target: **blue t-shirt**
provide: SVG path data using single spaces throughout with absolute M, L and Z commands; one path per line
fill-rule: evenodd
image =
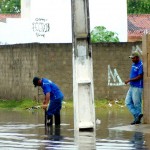
M 130 79 L 137 77 L 139 75 L 143 74 L 143 64 L 141 60 L 137 63 L 133 63 L 131 68 L 130 75 Z M 130 85 L 135 87 L 142 88 L 143 88 L 143 78 L 135 81 L 130 81 Z
M 42 78 L 42 86 L 41 86 L 43 90 L 43 92 L 46 96 L 46 93 L 50 92 L 50 100 L 56 100 L 64 97 L 63 93 L 61 91 L 57 85 L 55 83 L 48 79 L 44 78 Z

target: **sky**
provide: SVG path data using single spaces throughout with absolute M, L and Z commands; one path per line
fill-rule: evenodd
M 18 43 L 30 43 L 34 42 L 45 43 L 72 43 L 72 33 L 71 10 L 71 0 L 31 0 L 30 3 L 24 4 L 24 7 L 21 19 L 7 19 L 7 23 L 0 23 L 0 42 L 3 43 L 13 44 Z M 127 7 L 126 0 L 89 0 L 90 20 L 90 31 L 96 26 L 105 26 L 108 31 L 112 31 L 118 33 L 118 35 L 120 42 L 127 42 Z
M 106 27 L 107 30 L 112 31 L 113 31 L 119 34 L 119 37 L 120 41 L 125 42 L 127 42 L 127 4 L 126 0 L 91 0 L 89 1 L 90 11 L 90 22 L 91 30 L 96 26 L 97 26 L 101 25 Z

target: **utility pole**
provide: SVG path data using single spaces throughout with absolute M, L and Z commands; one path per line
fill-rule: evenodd
M 95 128 L 95 116 L 94 99 L 93 78 L 93 69 L 92 54 L 92 50 L 90 42 L 90 28 L 89 7 L 89 1 L 87 0 L 72 0 L 71 4 L 72 6 L 72 33 L 73 39 L 72 43 L 73 57 L 73 91 L 74 111 L 74 128 L 77 130 L 91 129 L 94 130 Z
M 30 15 L 31 7 L 31 0 L 21 0 L 21 18 L 30 18 L 30 17 L 31 13 Z
M 144 74 L 144 81 L 143 96 L 143 106 L 144 122 L 146 124 L 150 124 L 150 90 L 149 92 L 150 86 L 150 66 L 149 68 L 150 64 L 150 34 L 148 33 L 146 34 L 144 34 L 142 38 L 142 56 L 143 60 Z

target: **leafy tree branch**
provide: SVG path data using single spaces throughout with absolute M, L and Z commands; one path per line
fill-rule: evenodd
M 110 31 L 107 31 L 105 27 L 103 26 L 98 26 L 94 27 L 94 28 L 91 32 L 91 41 L 92 43 L 103 42 L 119 42 L 118 34 L 114 32 Z

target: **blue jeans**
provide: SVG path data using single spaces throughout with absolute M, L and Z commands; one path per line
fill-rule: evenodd
M 61 99 L 51 100 L 50 99 L 50 103 L 47 111 L 47 115 L 49 116 L 56 115 L 60 115 L 60 112 L 62 105 L 63 98 L 59 98 Z
M 130 86 L 129 90 L 128 91 L 126 96 L 125 103 L 127 107 L 131 113 L 134 117 L 136 119 L 141 113 L 142 115 L 142 98 L 143 88 L 139 88 Z

